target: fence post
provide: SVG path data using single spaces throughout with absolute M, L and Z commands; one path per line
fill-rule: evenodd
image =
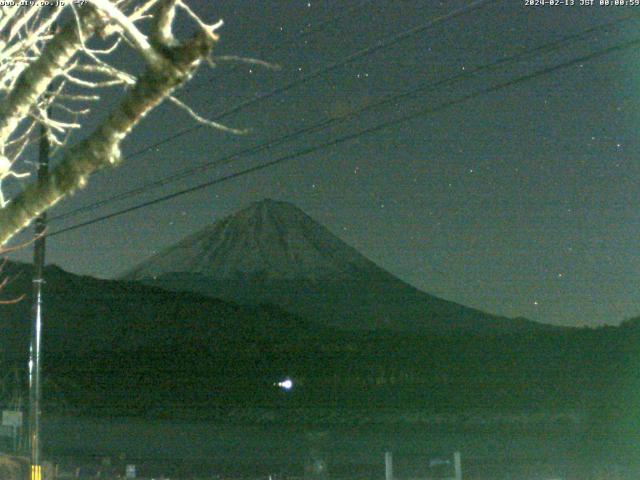
M 393 480 L 393 457 L 392 452 L 386 450 L 385 455 L 385 480 Z
M 462 480 L 461 456 L 461 453 L 458 451 L 457 450 L 454 454 L 454 462 L 455 476 L 455 480 Z

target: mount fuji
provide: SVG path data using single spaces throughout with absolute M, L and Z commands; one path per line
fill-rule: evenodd
M 292 204 L 268 199 L 253 203 L 245 209 L 224 218 L 144 261 L 123 276 L 122 280 L 141 282 L 169 290 L 194 292 L 243 304 L 274 304 L 292 313 L 322 324 L 346 330 L 385 330 L 424 333 L 472 332 L 479 333 L 513 333 L 549 329 L 553 327 L 521 318 L 513 319 L 490 314 L 433 296 L 411 286 L 375 264 Z

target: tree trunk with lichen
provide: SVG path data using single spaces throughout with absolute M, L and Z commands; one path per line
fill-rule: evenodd
M 47 179 L 30 185 L 10 202 L 4 209 L 0 209 L 0 245 L 4 244 L 14 235 L 25 227 L 42 212 L 56 204 L 59 200 L 85 185 L 89 175 L 107 166 L 114 166 L 120 162 L 120 143 L 147 113 L 159 104 L 177 88 L 190 78 L 201 61 L 209 55 L 213 47 L 214 40 L 209 36 L 203 34 L 182 45 L 171 48 L 167 47 L 163 48 L 161 61 L 149 67 L 106 120 L 87 138 L 70 149 L 52 171 Z
M 31 64 L 21 75 L 11 93 L 0 102 L 0 144 L 4 144 L 17 127 L 18 123 L 27 116 L 39 97 L 43 95 L 53 80 L 60 74 L 82 47 L 82 38 L 93 34 L 101 23 L 99 14 L 93 10 L 86 8 L 79 14 L 78 22 L 70 22 L 46 45 L 38 59 Z M 82 32 L 79 31 L 78 25 L 82 26 Z

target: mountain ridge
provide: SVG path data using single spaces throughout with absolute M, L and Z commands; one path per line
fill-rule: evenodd
M 246 208 L 186 237 L 174 245 L 151 257 L 119 278 L 132 279 L 168 271 L 185 272 L 205 275 L 215 269 L 217 277 L 233 277 L 240 273 L 268 272 L 270 276 L 282 278 L 308 277 L 340 273 L 353 269 L 380 269 L 377 265 L 364 257 L 352 247 L 339 240 L 327 229 L 313 220 L 301 210 L 288 203 L 268 199 L 261 202 L 253 202 Z M 245 235 L 250 230 L 254 235 Z
M 491 314 L 431 295 L 408 284 L 374 263 L 291 203 L 267 199 L 252 204 L 236 213 L 225 217 L 144 261 L 121 277 L 126 280 L 137 281 L 171 290 L 191 291 L 244 304 L 272 303 L 292 313 L 326 325 L 348 330 L 378 330 L 413 331 L 419 333 L 453 330 L 484 331 L 511 331 L 559 328 L 523 319 L 512 319 Z

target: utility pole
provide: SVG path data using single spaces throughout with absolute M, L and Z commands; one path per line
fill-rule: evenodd
M 32 322 L 29 365 L 29 420 L 30 470 L 30 480 L 42 480 L 42 471 L 40 433 L 41 396 L 41 343 L 42 321 L 42 287 L 44 282 L 43 275 L 45 260 L 45 232 L 47 224 L 47 215 L 44 211 L 37 218 L 35 222 L 35 232 L 33 270 L 33 293 Z M 42 123 L 40 130 L 39 153 L 37 175 L 38 181 L 43 181 L 49 176 L 49 156 L 50 146 L 47 134 L 47 127 Z

